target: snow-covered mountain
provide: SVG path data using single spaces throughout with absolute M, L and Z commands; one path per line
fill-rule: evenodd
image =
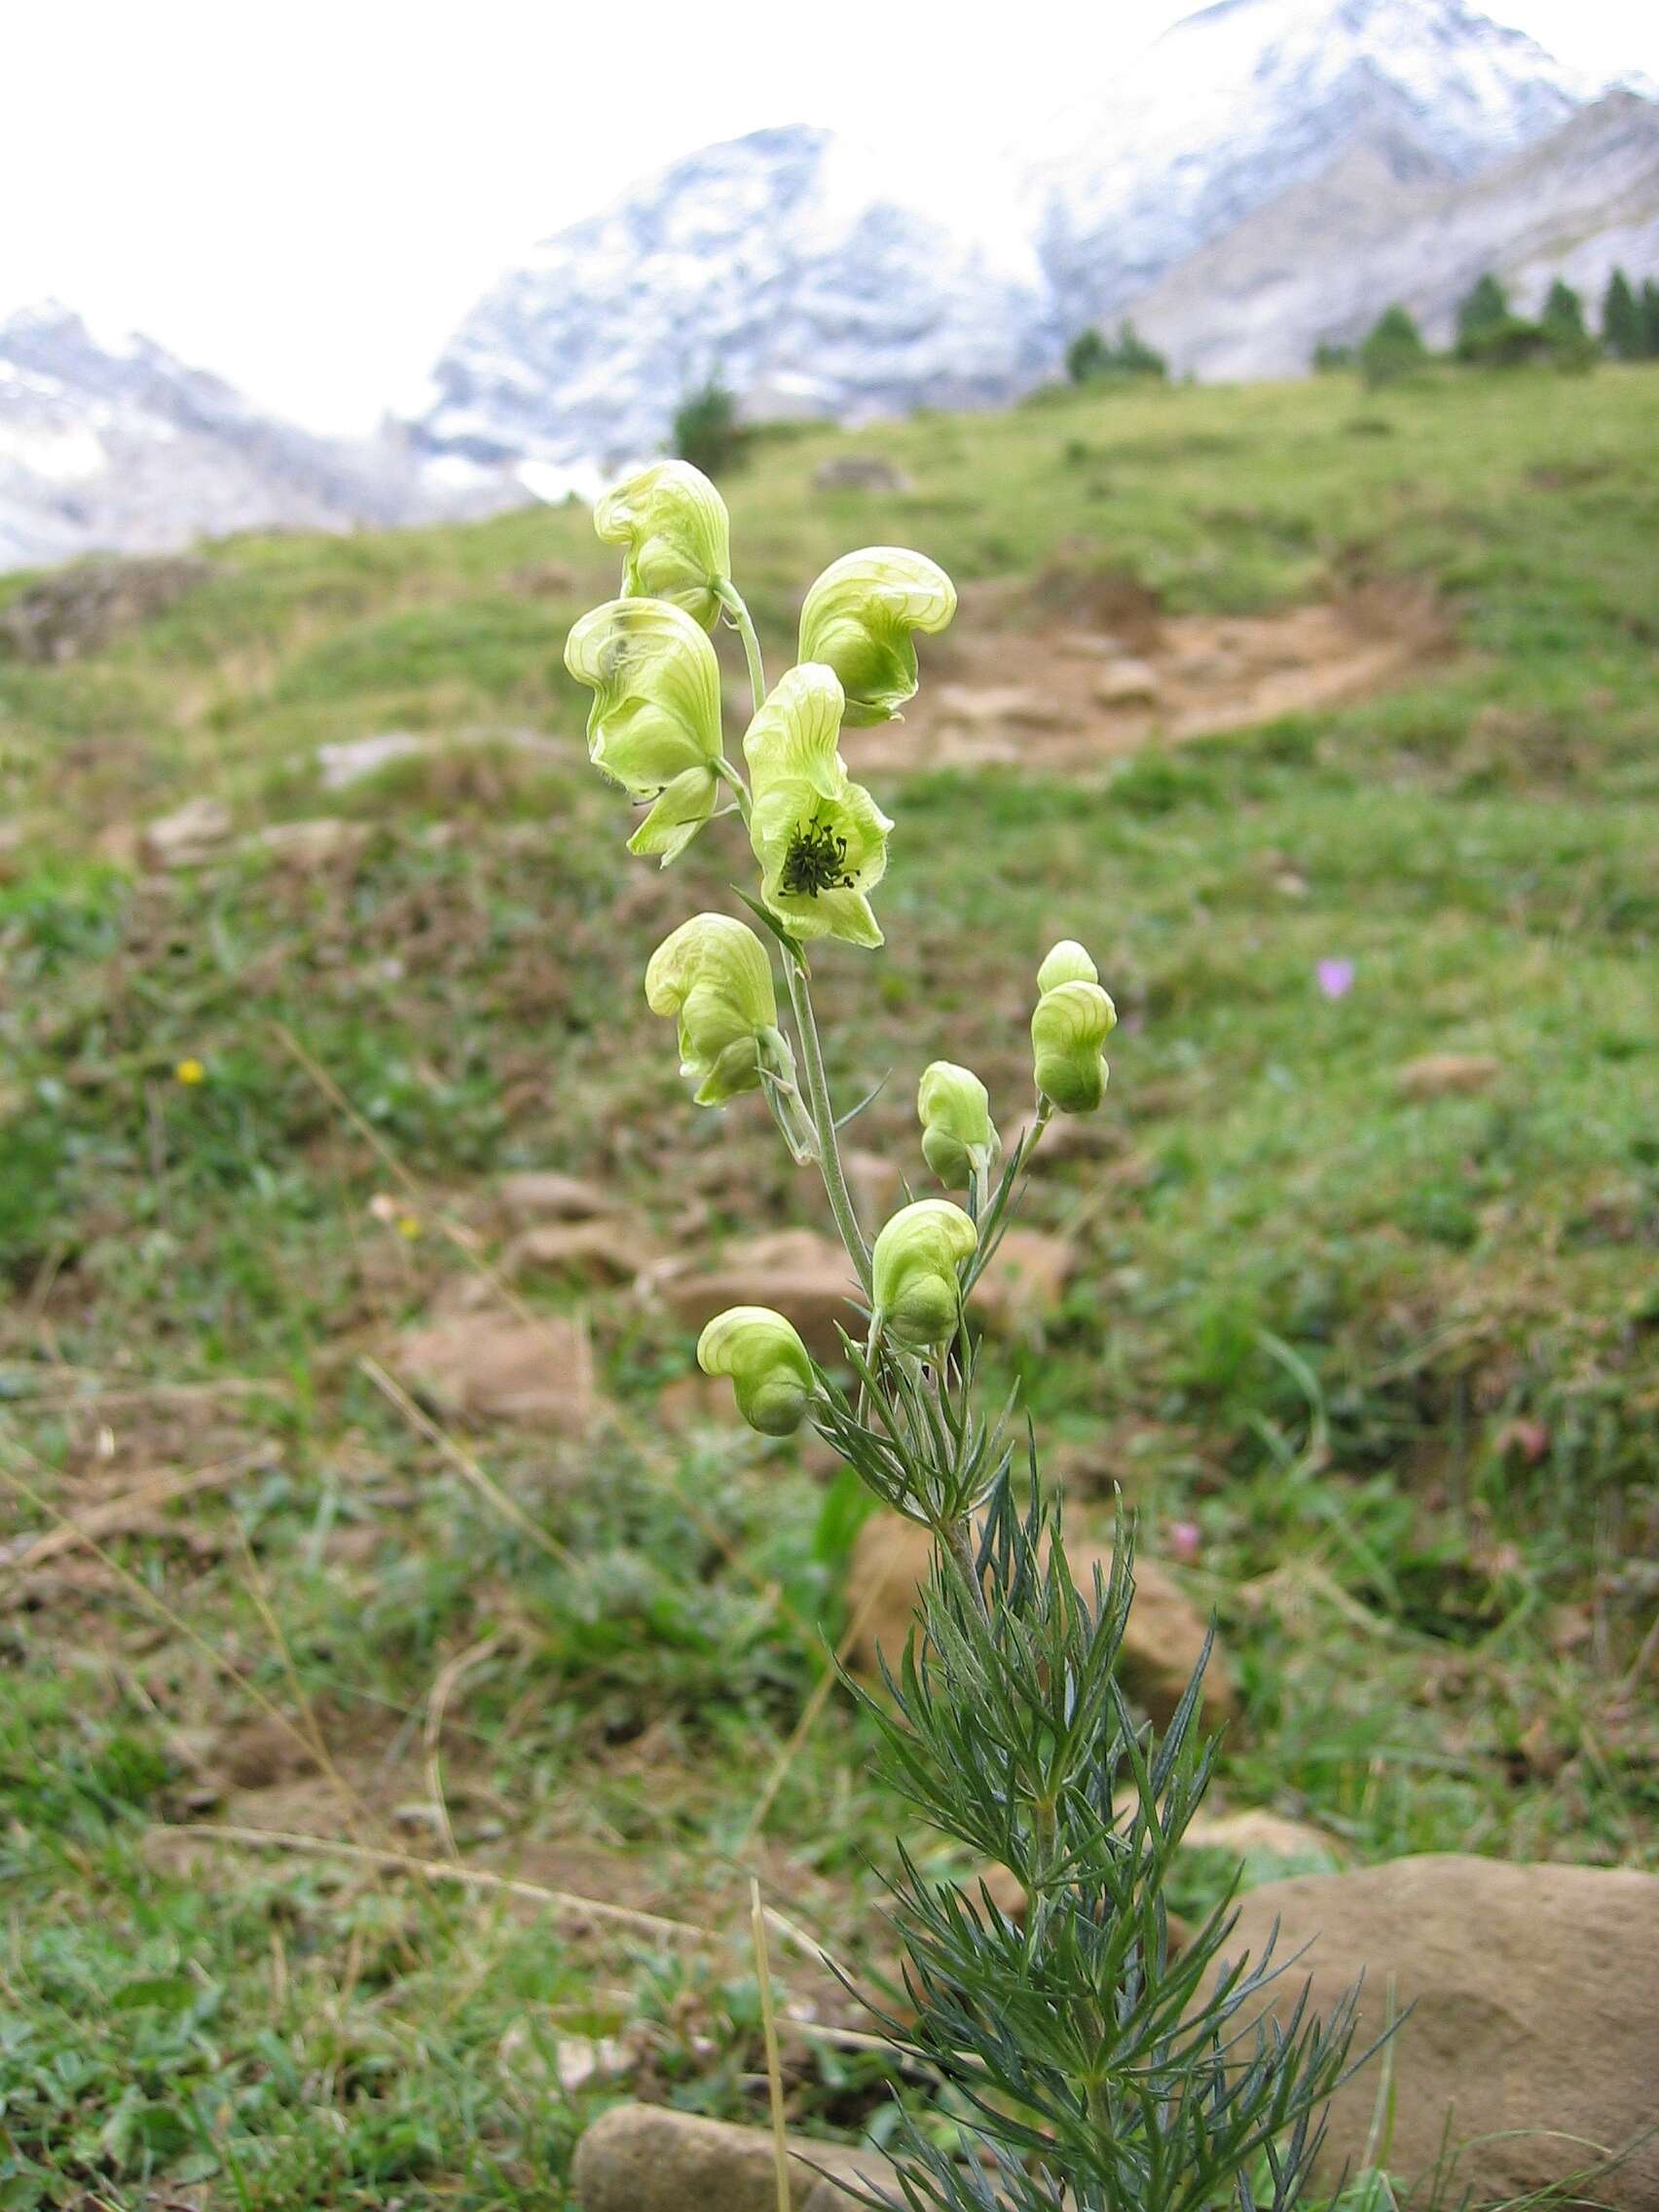
M 679 399 L 717 373 L 755 419 L 810 414 L 851 423 L 914 407 L 997 405 L 1056 373 L 1068 339 L 1091 322 L 1133 313 L 1185 372 L 1232 377 L 1298 371 L 1319 338 L 1348 338 L 1397 296 L 1438 327 L 1475 272 L 1491 265 L 1514 280 L 1523 306 L 1558 272 L 1588 289 L 1618 260 L 1638 278 L 1659 273 L 1654 146 L 1659 105 L 1632 92 L 1609 97 L 1463 0 L 1220 0 L 1173 27 L 1114 78 L 1081 41 L 1061 57 L 1076 97 L 994 157 L 968 131 L 954 153 L 927 140 L 871 151 L 819 128 L 775 128 L 687 156 L 543 243 L 481 298 L 435 363 L 431 405 L 419 421 L 355 446 L 328 441 L 270 419 L 225 385 L 140 338 L 103 343 L 55 306 L 0 321 L 0 569 L 97 547 L 149 551 L 249 527 L 387 524 L 596 488 L 607 470 L 661 449 Z
M 1556 130 L 1596 89 L 1519 32 L 1500 26 L 1458 0 L 1222 0 L 1171 27 L 1099 97 L 1051 122 L 1033 181 L 1045 264 L 1072 326 L 1117 313 L 1174 265 L 1295 184 L 1321 172 L 1358 142 L 1369 145 L 1394 176 L 1464 176 Z
M 1596 90 L 1529 40 L 1456 0 L 1222 0 L 1176 24 L 1105 88 L 1045 122 L 998 164 L 976 152 L 972 189 L 919 167 L 911 177 L 821 129 L 780 129 L 702 151 L 648 178 L 601 214 L 553 236 L 474 308 L 436 365 L 437 399 L 418 429 L 429 451 L 545 470 L 613 462 L 657 449 L 679 398 L 717 370 L 754 417 L 811 412 L 849 422 L 916 405 L 995 404 L 1055 371 L 1065 341 L 1088 323 L 1127 311 L 1173 270 L 1293 190 L 1360 156 L 1384 187 L 1455 185 L 1555 134 Z M 1089 84 L 1089 55 L 1067 55 L 1072 79 Z
M 183 363 L 144 337 L 99 339 L 68 309 L 51 302 L 0 320 L 0 570 L 43 563 L 97 548 L 139 552 L 174 549 L 196 538 L 275 526 L 329 529 L 405 522 L 443 510 L 446 497 L 400 434 L 352 446 L 318 438 L 261 413 L 221 380 Z
M 545 465 L 631 459 L 658 447 L 677 399 L 717 373 L 758 415 L 817 414 L 854 421 L 910 406 L 921 394 L 945 407 L 992 404 L 1035 378 L 1053 355 L 1048 284 L 1030 232 L 1006 194 L 1004 223 L 976 230 L 928 203 L 927 183 L 895 186 L 892 162 L 826 130 L 799 127 L 763 130 L 680 161 L 598 215 L 551 238 L 479 303 L 448 346 L 435 370 L 438 398 L 420 428 L 431 449 L 486 461 L 525 459 Z
M 1552 279 L 1561 276 L 1594 307 L 1614 265 L 1641 272 L 1659 269 L 1659 103 L 1617 90 L 1581 110 L 1550 137 L 1469 178 L 1401 177 L 1370 144 L 1358 143 L 1316 178 L 1297 184 L 1180 264 L 1132 305 L 1137 325 L 1181 370 L 1206 378 L 1243 379 L 1300 373 L 1319 342 L 1351 343 L 1363 336 L 1384 300 L 1405 303 L 1435 344 L 1449 340 L 1457 302 L 1485 270 L 1499 275 L 1520 313 L 1537 313 Z

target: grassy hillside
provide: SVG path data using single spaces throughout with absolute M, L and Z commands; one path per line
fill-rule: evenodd
M 588 769 L 560 647 L 572 616 L 615 588 L 612 562 L 577 509 L 394 536 L 237 540 L 168 611 L 83 661 L 0 664 L 0 1864 L 13 1908 L 0 1970 L 0 2204 L 214 2205 L 555 2205 L 575 2126 L 615 2086 L 577 2078 L 570 2038 L 622 2035 L 626 2083 L 725 2116 L 758 2110 L 756 1997 L 741 1932 L 745 1869 L 838 1954 L 880 1956 L 874 1879 L 895 1823 L 853 1717 L 830 1699 L 756 1829 L 751 1817 L 840 1630 L 857 1502 L 832 1469 L 683 1415 L 691 1339 L 634 1286 L 503 1264 L 502 1174 L 556 1166 L 621 1198 L 641 1257 L 820 1216 L 753 1100 L 720 1120 L 689 1108 L 639 984 L 647 949 L 733 873 L 717 830 L 667 875 L 627 860 L 621 808 Z M 1043 1175 L 1028 1218 L 1069 1239 L 1078 1266 L 1061 1307 L 995 1353 L 1021 1373 L 1080 1525 L 1108 1527 L 1115 1482 L 1219 1625 L 1244 1696 L 1221 1789 L 1309 1825 L 1310 1853 L 1358 1862 L 1424 1848 L 1651 1863 L 1659 1748 L 1649 1684 L 1659 1507 L 1659 376 L 1448 379 L 1377 398 L 1349 384 L 1068 396 L 1005 415 L 770 440 L 729 488 L 737 566 L 779 667 L 804 583 L 853 543 L 915 543 L 969 588 L 925 675 L 961 681 L 970 639 L 994 629 L 1023 684 L 1076 633 L 1334 601 L 1412 625 L 1414 666 L 1375 696 L 1046 777 L 1016 762 L 874 781 L 896 822 L 879 968 L 841 948 L 820 962 L 834 1074 L 851 1099 L 891 1070 L 861 1139 L 922 1175 L 909 1111 L 919 1066 L 941 1051 L 978 1067 L 1008 1122 L 1029 1085 L 1024 1022 L 1036 959 L 1062 933 L 1089 942 L 1124 1015 L 1101 1136 Z M 400 1331 L 474 1284 L 480 1307 L 576 1318 L 615 1416 L 582 1445 L 398 1401 Z M 205 1824 L 447 1861 L 654 1911 L 706 1934 L 576 1923 L 551 1906 L 306 1849 L 179 1832 Z M 879 2098 L 873 2056 L 798 2034 L 788 2051 L 793 2111 L 813 2126 L 856 2129 Z M 202 866 L 147 867 L 141 826 L 204 796 L 230 817 Z M 317 751 L 394 731 L 424 742 L 371 777 L 332 791 Z M 909 491 L 819 494 L 817 463 L 844 449 L 887 456 Z M 351 826 L 305 864 L 260 832 L 319 818 Z M 1198 1851 L 1186 1878 L 1200 1902 L 1228 1862 Z M 791 1989 L 833 2008 L 793 1960 Z

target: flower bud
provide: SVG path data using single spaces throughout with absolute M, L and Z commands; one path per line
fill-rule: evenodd
M 1039 992 L 1044 993 L 1067 981 L 1098 982 L 1098 970 L 1086 949 L 1075 940 L 1063 940 L 1055 943 L 1039 968 L 1037 977 Z
M 886 839 L 892 826 L 864 787 L 851 781 L 837 749 L 843 703 L 841 684 L 830 667 L 810 663 L 791 670 L 768 696 L 750 725 L 743 747 L 752 774 L 751 840 L 761 868 L 763 903 L 800 940 L 831 936 L 867 947 L 883 940 L 866 895 L 886 871 Z
M 905 1205 L 887 1222 L 876 1238 L 872 1258 L 873 1308 L 878 1325 L 888 1339 L 908 1350 L 928 1350 L 950 1339 L 958 1325 L 962 1300 L 957 1269 L 977 1248 L 977 1228 L 965 1210 L 944 1199 L 924 1199 Z
M 1094 1111 L 1103 1099 L 1109 1073 L 1101 1049 L 1118 1016 L 1111 998 L 1098 984 L 1096 967 L 1083 947 L 1072 940 L 1062 940 L 1053 947 L 1038 971 L 1040 997 L 1030 1022 L 1037 1088 L 1063 1112 L 1076 1113 Z
M 725 505 L 714 484 L 693 466 L 680 460 L 664 460 L 645 467 L 604 496 L 593 510 L 596 533 L 603 541 L 626 545 L 623 596 L 656 598 L 676 605 L 706 629 L 713 628 L 720 610 L 718 586 L 730 580 L 729 521 Z
M 663 1016 L 678 1015 L 682 1076 L 698 1080 L 697 1102 L 718 1105 L 760 1085 L 762 1065 L 782 1079 L 793 1077 L 793 1060 L 787 1041 L 779 1032 L 772 973 L 766 951 L 752 929 L 730 917 L 705 911 L 683 922 L 654 950 L 646 969 L 645 995 L 651 1011 Z
M 678 855 L 716 809 L 722 752 L 719 666 L 709 640 L 686 613 L 667 601 L 624 598 L 607 603 L 580 618 L 569 634 L 564 660 L 571 675 L 595 691 L 586 730 L 591 760 L 637 800 L 654 802 L 628 846 L 636 854 L 660 855 L 664 866 Z
M 890 720 L 916 692 L 919 681 L 914 633 L 940 633 L 953 617 L 958 603 L 954 587 L 942 569 L 919 554 L 901 548 L 870 547 L 842 556 L 821 574 L 809 590 L 801 611 L 799 660 L 824 663 L 834 669 L 846 696 L 845 720 L 849 726 L 866 726 Z
M 999 1137 L 990 1117 L 986 1088 L 972 1071 L 950 1062 L 935 1061 L 924 1071 L 919 1085 L 917 1106 L 923 1131 L 922 1148 L 931 1170 L 948 1187 L 965 1188 L 975 1172 L 983 1179 L 999 1147 Z
M 706 1324 L 697 1346 L 698 1364 L 707 1375 L 730 1377 L 738 1409 L 748 1423 L 764 1434 L 780 1437 L 793 1433 L 803 1421 L 815 1381 L 813 1366 L 800 1336 L 784 1315 L 763 1307 L 745 1306 L 728 1309 Z

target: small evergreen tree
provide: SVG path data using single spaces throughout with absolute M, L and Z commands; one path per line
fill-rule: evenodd
M 1482 275 L 1457 306 L 1456 320 L 1456 349 L 1460 357 L 1474 357 L 1484 336 L 1511 320 L 1511 310 L 1505 289 L 1491 272 Z
M 1073 382 L 1080 385 L 1107 382 L 1124 382 L 1143 378 L 1163 381 L 1168 376 L 1166 359 L 1143 340 L 1131 321 L 1121 322 L 1115 342 L 1109 342 L 1095 326 L 1082 332 L 1067 349 L 1066 367 Z
M 1574 344 L 1588 337 L 1580 295 L 1558 276 L 1552 283 L 1541 316 L 1541 324 L 1552 345 Z
M 1587 328 L 1580 295 L 1558 276 L 1550 287 L 1539 324 L 1552 362 L 1561 370 L 1585 374 L 1593 366 L 1600 349 Z
M 1642 313 L 1636 294 L 1622 268 L 1614 267 L 1604 297 L 1602 313 L 1602 338 L 1604 349 L 1616 358 L 1629 361 L 1642 357 Z
M 1659 283 L 1649 279 L 1643 282 L 1641 303 L 1640 350 L 1637 357 L 1650 359 L 1659 357 Z
M 1420 369 L 1430 358 L 1418 324 L 1403 305 L 1396 303 L 1385 309 L 1359 349 L 1359 361 L 1365 384 L 1373 388 L 1403 380 Z
M 1350 345 L 1322 340 L 1314 348 L 1311 364 L 1316 375 L 1332 373 L 1353 366 L 1356 359 L 1356 349 Z
M 1096 380 L 1106 372 L 1110 362 L 1110 350 L 1100 331 L 1091 325 L 1073 340 L 1066 352 L 1066 368 L 1072 382 L 1081 385 Z
M 1131 321 L 1125 319 L 1120 326 L 1114 356 L 1114 365 L 1120 373 L 1132 377 L 1145 377 L 1162 381 L 1167 380 L 1167 360 L 1142 339 Z
M 672 443 L 675 454 L 714 478 L 726 473 L 741 462 L 749 438 L 748 428 L 739 422 L 734 396 L 716 374 L 701 388 L 687 395 L 677 410 L 673 421 Z

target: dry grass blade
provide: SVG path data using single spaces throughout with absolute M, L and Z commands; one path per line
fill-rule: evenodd
M 382 1870 L 403 1872 L 436 1882 L 517 1897 L 579 1918 L 605 1921 L 671 1941 L 707 1943 L 721 1940 L 715 1931 L 699 1925 L 460 1862 L 430 1860 L 389 1849 L 290 1831 L 207 1823 L 169 1825 L 162 1834 L 314 1857 L 334 1857 Z
M 544 1530 L 493 1479 L 472 1455 L 420 1406 L 402 1384 L 373 1358 L 363 1354 L 357 1363 L 360 1370 L 411 1425 L 436 1447 L 455 1469 L 477 1490 L 491 1505 L 550 1558 L 567 1567 L 575 1564 L 570 1550 Z
M 271 1448 L 263 1443 L 225 1459 L 191 1471 L 168 1470 L 150 1477 L 118 1495 L 76 1516 L 60 1515 L 56 1526 L 47 1531 L 22 1536 L 0 1548 L 0 1570 L 26 1573 L 100 1539 L 120 1533 L 160 1507 L 212 1490 L 224 1488 L 262 1461 Z
M 329 1073 L 283 1023 L 272 1024 L 278 1041 L 322 1093 L 350 1123 L 415 1203 L 427 1215 L 469 1269 L 485 1280 L 521 1321 L 540 1327 L 544 1319 L 476 1249 L 473 1239 L 435 1209 L 420 1181 L 380 1132 L 368 1123 Z M 655 1439 L 614 1406 L 607 1408 L 607 1419 L 622 1440 L 639 1456 L 645 1475 L 674 1500 L 733 1568 L 769 1602 L 804 1641 L 812 1641 L 813 1632 L 782 1592 L 751 1564 L 727 1534 L 661 1462 Z M 484 1493 L 522 1528 L 527 1525 L 505 1494 L 490 1484 Z
M 357 1840 L 374 1825 L 374 1814 L 341 1771 L 334 1760 L 297 1669 L 290 1644 L 271 1601 L 245 1530 L 240 1529 L 241 1548 L 250 1592 L 259 1614 L 279 1655 L 306 1740 L 318 1766 L 339 1798 L 348 1825 Z
M 502 1642 L 502 1632 L 497 1630 L 448 1661 L 434 1678 L 428 1698 L 424 1729 L 426 1776 L 430 1800 L 435 1810 L 444 1846 L 453 1861 L 460 1859 L 442 1781 L 441 1748 L 443 1725 L 449 1700 L 457 1684 L 468 1671 L 489 1659 Z
M 206 1658 L 216 1671 L 238 1685 L 310 1758 L 315 1754 L 308 1734 L 187 1621 L 132 1575 L 97 1540 L 81 1536 L 84 1545 L 129 1592 Z M 14 1471 L 0 1465 L 0 1481 L 56 1523 L 73 1529 L 76 1525 L 50 1499 Z M 0 1444 L 38 1466 L 32 1455 L 2 1436 Z
M 766 1940 L 765 1922 L 758 1882 L 751 1878 L 751 1927 L 759 1995 L 768 2084 L 778 2212 L 792 2212 L 792 2194 L 777 2029 Z
M 784 1783 L 839 1678 L 839 1670 L 859 1641 L 873 1613 L 889 1590 L 899 1563 L 895 1553 L 862 1598 L 835 1649 L 834 1660 L 824 1669 L 807 1699 L 796 1723 L 769 1774 L 736 1847 L 739 1853 L 748 1848 L 764 1824 Z

